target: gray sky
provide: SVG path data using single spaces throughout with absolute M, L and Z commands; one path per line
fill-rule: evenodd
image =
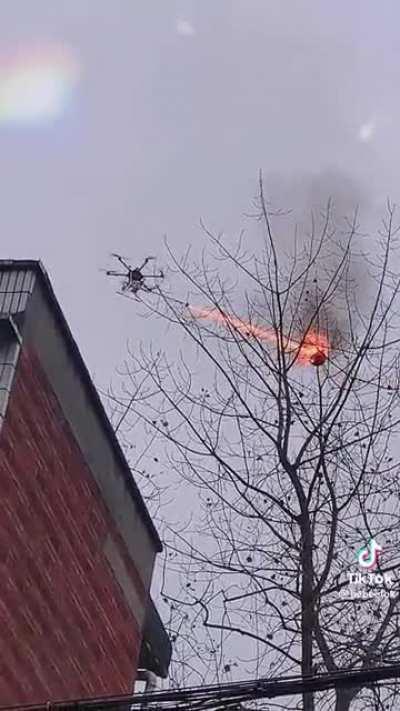
M 366 201 L 375 206 L 388 195 L 399 201 L 400 145 L 397 136 L 400 114 L 398 93 L 400 8 L 395 0 L 318 2 L 309 0 L 130 0 L 1 0 L 0 53 L 35 42 L 66 43 L 75 53 L 81 67 L 81 80 L 65 114 L 51 125 L 23 126 L 0 124 L 1 238 L 3 258 L 40 257 L 50 273 L 54 286 L 95 381 L 104 386 L 124 354 L 126 337 L 157 338 L 151 323 L 139 318 L 133 305 L 114 295 L 114 287 L 98 269 L 108 264 L 108 251 L 119 250 L 137 260 L 150 253 L 161 254 L 164 232 L 178 251 L 200 240 L 199 217 L 203 216 L 214 228 L 239 231 L 255 190 L 258 169 L 275 174 L 274 184 L 308 185 L 318 173 L 339 175 L 344 174 L 369 195 Z

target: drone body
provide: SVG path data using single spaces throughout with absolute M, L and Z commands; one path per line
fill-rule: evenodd
M 133 268 L 128 264 L 127 260 L 120 255 L 113 253 L 112 256 L 118 260 L 126 270 L 125 272 L 120 272 L 107 270 L 106 273 L 109 276 L 114 276 L 122 279 L 121 292 L 131 292 L 137 299 L 137 295 L 140 290 L 147 292 L 153 292 L 157 285 L 150 286 L 146 283 L 146 279 L 161 279 L 165 277 L 162 271 L 157 274 L 144 274 L 142 270 L 150 260 L 154 260 L 156 258 L 151 256 L 146 257 L 141 266 Z

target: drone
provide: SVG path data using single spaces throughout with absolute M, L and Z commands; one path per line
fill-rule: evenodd
M 130 292 L 137 298 L 138 291 L 153 292 L 157 285 L 150 286 L 146 283 L 146 279 L 164 279 L 164 274 L 161 269 L 158 274 L 144 274 L 142 270 L 145 268 L 149 261 L 153 260 L 156 258 L 151 256 L 146 257 L 140 267 L 133 268 L 130 266 L 125 258 L 118 254 L 112 252 L 111 256 L 117 259 L 121 265 L 125 268 L 125 272 L 110 270 L 105 271 L 106 275 L 116 277 L 122 278 L 121 292 Z

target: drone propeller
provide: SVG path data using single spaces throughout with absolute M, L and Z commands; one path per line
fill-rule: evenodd
M 106 272 L 104 273 L 109 276 L 122 277 L 120 278 L 126 277 L 126 273 L 122 273 L 110 270 L 106 270 L 102 269 L 101 271 Z
M 127 260 L 131 258 L 130 257 L 124 256 L 117 253 L 113 253 L 113 252 L 109 255 L 115 258 Z

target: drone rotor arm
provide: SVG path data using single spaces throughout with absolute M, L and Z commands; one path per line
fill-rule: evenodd
M 116 253 L 111 253 L 111 256 L 115 258 L 128 270 L 130 269 L 130 267 L 125 259 L 120 255 Z
M 152 256 L 147 256 L 144 261 L 140 267 L 139 268 L 140 272 L 143 269 L 150 260 L 154 260 L 156 258 Z

